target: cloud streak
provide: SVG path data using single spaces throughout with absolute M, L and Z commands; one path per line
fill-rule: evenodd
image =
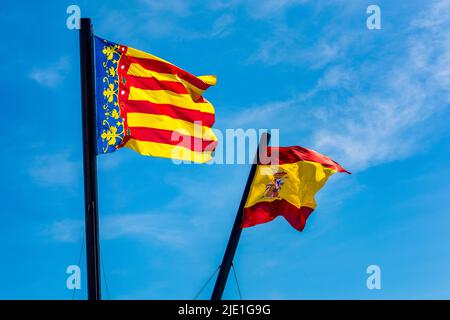
M 38 84 L 45 87 L 51 88 L 55 88 L 64 80 L 71 68 L 69 61 L 67 57 L 62 57 L 52 64 L 46 67 L 34 67 L 29 74 L 28 77 L 34 81 Z
M 176 231 L 181 229 L 175 225 L 177 221 L 182 221 L 180 217 L 175 214 L 165 213 L 166 214 L 145 213 L 140 214 L 131 214 L 107 215 L 101 219 L 101 237 L 105 240 L 113 240 L 122 238 L 139 239 L 144 239 L 147 241 L 155 241 L 159 243 L 167 244 L 176 247 L 180 247 L 183 243 L 184 237 Z M 43 234 L 53 240 L 58 242 L 69 243 L 76 243 L 80 241 L 84 230 L 84 224 L 83 220 L 73 219 L 64 219 L 53 222 L 43 230 Z
M 66 152 L 51 154 L 47 154 L 34 157 L 32 164 L 29 170 L 29 174 L 37 184 L 44 186 L 65 187 L 72 187 L 78 183 L 78 172 L 81 172 L 80 164 L 70 158 L 70 154 Z
M 130 239 L 156 245 L 166 246 L 178 250 L 189 251 L 191 247 L 207 239 L 211 240 L 219 234 L 215 229 L 221 227 L 221 222 L 225 221 L 228 217 L 211 214 L 216 210 L 220 210 L 230 205 L 228 198 L 235 196 L 240 192 L 239 188 L 230 190 L 228 184 L 217 185 L 216 180 L 206 182 L 189 180 L 178 176 L 171 176 L 166 179 L 168 185 L 179 190 L 178 195 L 156 211 L 132 213 L 102 214 L 100 220 L 100 227 L 102 240 L 111 241 L 118 239 Z M 79 242 L 83 233 L 84 220 L 72 219 L 62 219 L 53 222 L 43 228 L 43 235 L 56 242 L 75 243 Z M 203 192 L 198 190 L 210 190 L 209 197 L 205 197 Z M 229 175 L 229 179 L 233 180 L 233 175 Z
M 381 62 L 385 71 L 380 73 L 380 69 L 362 69 L 356 70 L 359 81 L 367 81 L 370 86 L 368 91 L 362 92 L 356 89 L 345 103 L 345 108 L 328 111 L 335 120 L 326 127 L 319 130 L 314 134 L 314 143 L 317 147 L 337 154 L 349 165 L 358 170 L 362 170 L 374 165 L 407 157 L 423 149 L 419 147 L 431 133 L 426 128 L 427 121 L 448 106 L 450 94 L 449 82 L 450 70 L 450 39 L 445 26 L 450 23 L 450 6 L 441 0 L 433 4 L 419 19 L 418 28 L 411 27 L 405 52 L 396 59 Z M 441 18 L 436 19 L 433 14 L 438 6 Z
M 391 55 L 392 48 L 377 48 L 375 53 L 372 46 L 361 49 L 361 43 L 365 43 L 371 31 L 347 36 L 345 40 L 345 50 L 362 52 L 365 56 L 359 61 L 349 60 L 344 56 L 331 54 L 326 68 L 314 87 L 306 92 L 299 92 L 289 99 L 270 102 L 262 106 L 243 108 L 245 117 L 241 114 L 230 117 L 225 123 L 248 126 L 270 126 L 282 129 L 280 133 L 298 130 L 309 135 L 310 146 L 330 155 L 345 165 L 353 172 L 363 170 L 376 165 L 408 157 L 424 149 L 419 147 L 436 134 L 427 125 L 442 111 L 448 109 L 450 98 L 450 39 L 445 26 L 450 23 L 450 6 L 444 1 L 437 1 L 412 23 L 409 29 L 394 35 L 398 39 L 404 39 L 396 43 L 396 56 Z M 262 60 L 271 58 L 273 63 L 285 60 L 283 56 L 273 56 L 269 51 Z M 322 37 L 311 48 L 319 48 L 324 41 Z M 301 114 L 301 124 L 292 115 Z M 326 40 L 330 35 L 323 35 Z M 282 117 L 283 113 L 291 116 Z

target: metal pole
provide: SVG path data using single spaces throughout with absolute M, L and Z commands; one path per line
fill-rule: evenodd
M 95 95 L 93 43 L 93 30 L 90 18 L 82 18 L 80 22 L 80 56 L 81 78 L 82 116 L 83 142 L 84 195 L 85 197 L 85 221 L 86 243 L 88 298 L 90 300 L 101 300 L 100 285 L 100 266 L 98 214 L 97 193 L 97 173 L 96 150 L 96 126 Z
M 221 300 L 226 284 L 230 270 L 238 244 L 242 230 L 241 225 L 243 217 L 244 206 L 247 200 L 251 185 L 259 162 L 260 150 L 265 151 L 270 139 L 270 133 L 263 133 L 261 137 L 253 165 L 252 166 L 247 180 L 242 198 L 239 207 L 233 227 L 230 236 L 220 269 L 212 295 L 211 300 Z

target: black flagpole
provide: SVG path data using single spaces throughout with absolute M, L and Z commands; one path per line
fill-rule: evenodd
M 100 287 L 100 266 L 98 214 L 97 191 L 97 173 L 96 150 L 96 124 L 95 101 L 94 65 L 93 52 L 93 32 L 90 18 L 81 18 L 80 23 L 80 56 L 81 78 L 82 114 L 83 144 L 84 191 L 85 197 L 85 221 L 86 243 L 88 298 L 90 300 L 101 300 Z
M 238 244 L 242 230 L 241 225 L 243 217 L 244 206 L 247 200 L 251 185 L 260 159 L 260 155 L 266 154 L 266 148 L 270 139 L 270 133 L 263 133 L 261 137 L 255 158 L 255 160 L 252 166 L 246 183 L 244 191 L 239 207 L 233 227 L 230 236 L 220 269 L 215 285 L 211 298 L 211 300 L 221 300 L 226 284 L 230 270 Z

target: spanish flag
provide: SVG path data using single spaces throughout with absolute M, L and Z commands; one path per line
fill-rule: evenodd
M 97 154 L 112 152 L 122 147 L 127 147 L 143 155 L 176 159 L 202 163 L 210 160 L 217 144 L 217 139 L 212 130 L 215 119 L 215 113 L 213 105 L 203 97 L 203 92 L 216 83 L 216 76 L 195 76 L 160 58 L 136 49 L 95 37 L 96 102 L 97 106 Z
M 328 157 L 312 150 L 298 146 L 290 147 L 267 147 L 267 155 L 270 160 L 269 164 L 258 164 L 256 171 L 245 206 L 242 225 L 243 228 L 249 227 L 271 221 L 281 214 L 295 229 L 302 231 L 309 216 L 316 207 L 314 196 L 323 186 L 330 176 L 337 172 L 349 172 L 337 163 Z

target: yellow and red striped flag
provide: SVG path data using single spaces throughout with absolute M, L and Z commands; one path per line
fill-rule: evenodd
M 97 118 L 97 154 L 108 153 L 122 147 L 128 147 L 143 155 L 176 159 L 202 163 L 210 160 L 217 144 L 217 139 L 212 129 L 215 119 L 215 113 L 213 105 L 203 97 L 203 92 L 216 83 L 216 76 L 195 76 L 160 58 L 136 49 L 95 37 L 96 88 Z
M 297 230 L 302 231 L 305 226 L 307 219 L 316 207 L 315 195 L 324 185 L 330 176 L 337 172 L 349 172 L 332 159 L 313 150 L 297 146 L 290 147 L 267 147 L 267 153 L 271 162 L 267 164 L 258 164 L 257 168 L 245 206 L 242 227 L 249 227 L 271 221 L 281 215 Z

